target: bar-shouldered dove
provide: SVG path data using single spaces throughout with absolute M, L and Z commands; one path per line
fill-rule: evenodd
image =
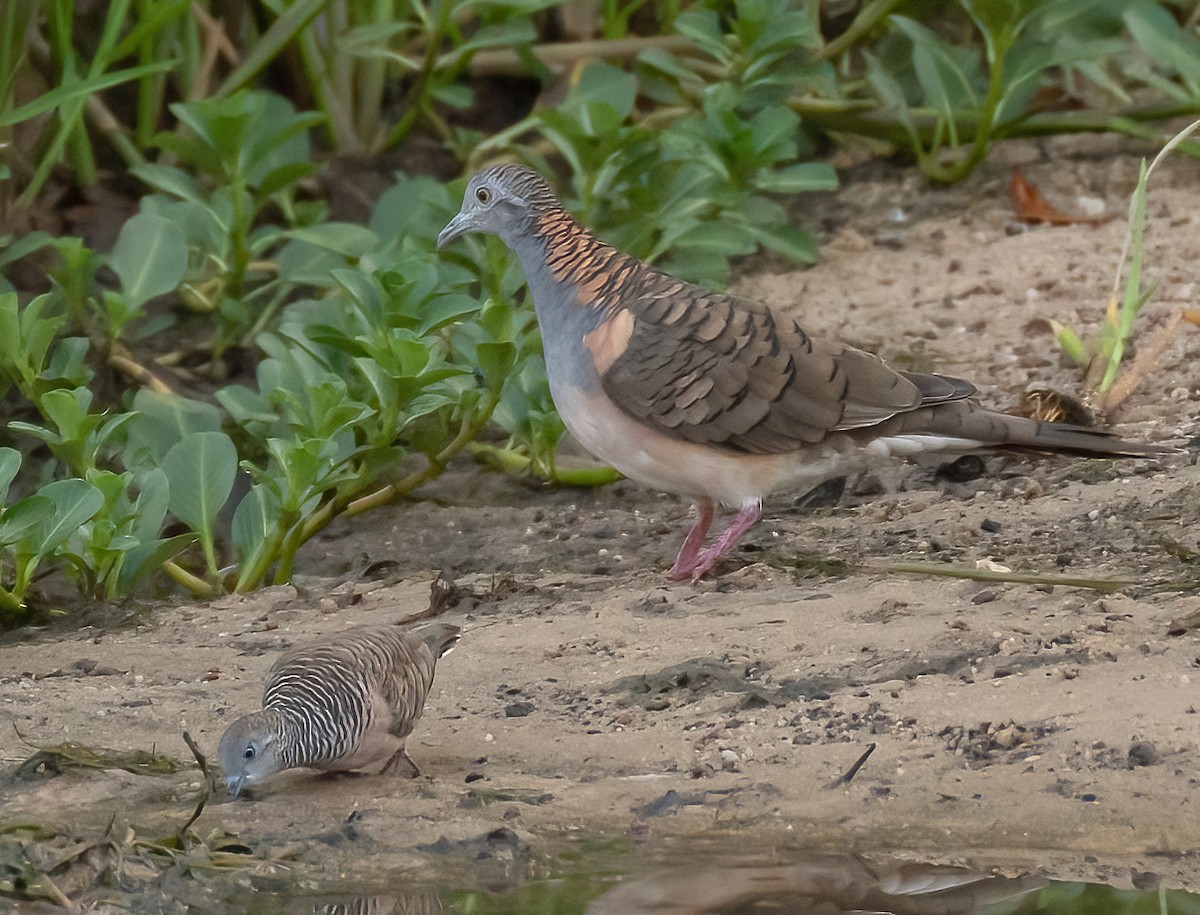
M 310 767 L 330 771 L 369 769 L 383 773 L 420 774 L 403 747 L 420 715 L 434 678 L 436 662 L 453 648 L 461 633 L 458 626 L 433 622 L 409 629 L 386 625 L 361 626 L 289 649 L 274 664 L 267 675 L 262 709 L 232 723 L 221 738 L 218 753 L 230 793 L 236 797 L 246 785 L 252 785 L 277 772 L 294 767 Z
M 697 513 L 668 577 L 697 580 L 711 569 L 761 517 L 763 496 L 782 487 L 813 486 L 867 457 L 909 456 L 928 451 L 965 452 L 988 448 L 1105 457 L 1151 457 L 1174 449 L 1125 441 L 1108 432 L 996 413 L 975 403 L 973 384 L 948 376 L 897 371 L 866 351 L 810 338 L 792 317 L 756 302 L 716 292 L 676 279 L 602 242 L 565 212 L 549 184 L 530 168 L 506 164 L 485 168 L 470 180 L 461 209 L 437 237 L 439 248 L 468 231 L 494 233 L 516 254 L 524 270 L 542 334 L 550 391 L 564 424 L 585 449 L 641 484 L 693 498 Z M 716 503 L 738 508 L 734 521 L 707 549 L 703 548 Z

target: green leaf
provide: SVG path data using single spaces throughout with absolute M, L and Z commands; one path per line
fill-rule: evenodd
M 43 231 L 32 231 L 14 240 L 7 240 L 0 247 L 0 268 L 42 248 L 54 245 L 56 241 L 54 237 Z
M 54 514 L 55 506 L 52 500 L 40 494 L 34 494 L 15 503 L 0 514 L 0 545 L 16 544 L 26 539 L 30 532 L 46 522 Z
M 573 121 L 587 137 L 598 137 L 616 130 L 632 112 L 637 93 L 637 78 L 633 75 L 604 62 L 593 62 L 584 69 L 568 97 L 558 109 Z
M 224 387 L 217 391 L 215 396 L 236 423 L 243 426 L 254 424 L 264 424 L 268 429 L 275 423 L 278 417 L 265 396 L 243 385 L 237 384 Z
M 11 483 L 20 469 L 22 462 L 21 453 L 11 447 L 0 447 L 0 506 L 6 500 Z
M 217 90 L 215 96 L 227 96 L 251 82 L 254 76 L 292 44 L 309 22 L 326 8 L 328 0 L 297 0 L 286 5 L 282 13 L 250 46 L 250 51 L 234 71 Z
M 279 515 L 279 504 L 272 494 L 261 484 L 255 484 L 237 506 L 232 521 L 232 537 L 238 561 L 245 565 L 265 541 L 268 531 L 273 528 Z
M 368 228 L 356 224 L 339 222 L 327 222 L 319 225 L 295 228 L 286 233 L 287 237 L 311 244 L 334 252 L 346 258 L 357 259 L 379 246 L 380 241 L 377 235 Z
M 0 128 L 8 127 L 61 107 L 70 102 L 80 102 L 111 87 L 146 76 L 168 71 L 177 65 L 174 60 L 166 60 L 83 79 L 74 79 L 38 96 L 32 101 L 18 108 L 0 115 Z
M 163 564 L 197 541 L 196 535 L 189 533 L 175 536 L 170 538 L 146 542 L 132 548 L 123 557 L 114 587 L 109 595 L 110 599 L 121 599 L 130 595 L 152 574 L 161 568 Z
M 203 538 L 211 538 L 216 518 L 232 491 L 238 463 L 237 452 L 229 436 L 222 432 L 197 432 L 186 436 L 167 452 L 161 464 L 170 484 L 169 508 L 172 514 Z
M 1125 23 L 1134 39 L 1148 55 L 1160 65 L 1165 66 L 1179 74 L 1193 99 L 1200 91 L 1200 40 L 1180 27 L 1171 12 L 1157 4 L 1140 3 L 1125 12 L 1123 16 Z
M 160 393 L 143 388 L 135 394 L 132 407 L 136 415 L 129 425 L 124 457 L 127 466 L 157 466 L 171 449 L 186 436 L 193 433 L 218 431 L 221 427 L 221 412 L 213 405 L 172 394 Z
M 690 9 L 676 16 L 674 24 L 677 31 L 688 38 L 700 48 L 718 60 L 727 61 L 733 57 L 725 40 L 717 12 L 709 9 Z
M 49 293 L 40 295 L 21 308 L 16 292 L 0 294 L 0 369 L 15 381 L 32 383 L 34 377 L 42 371 L 48 351 L 65 320 L 61 315 L 52 313 L 53 298 Z M 28 396 L 33 396 L 31 391 L 23 391 Z
M 976 61 L 971 52 L 946 45 L 929 28 L 905 16 L 893 15 L 890 20 L 913 42 L 913 64 L 928 105 L 939 111 L 952 135 L 956 127 L 956 113 L 964 109 L 971 110 L 979 108 L 980 101 L 971 76 L 966 69 Z
M 713 256 L 726 256 L 752 253 L 755 247 L 754 243 L 747 239 L 744 226 L 734 226 L 721 222 L 703 222 L 697 224 L 677 239 L 676 246 L 682 249 L 693 249 L 708 253 Z
M 153 467 L 147 470 L 132 474 L 132 483 L 139 491 L 128 525 L 129 532 L 140 540 L 147 542 L 156 538 L 162 527 L 169 506 L 169 482 L 165 473 L 158 467 Z
M 812 236 L 803 230 L 787 226 L 748 226 L 748 232 L 766 247 L 803 263 L 814 263 L 818 258 L 818 247 Z
M 125 297 L 133 307 L 137 307 L 154 297 L 174 290 L 183 279 L 188 266 L 188 249 L 182 230 L 174 223 L 160 216 L 140 212 L 128 220 L 122 228 L 111 255 L 111 266 L 117 274 Z
M 152 163 L 146 163 L 130 169 L 131 173 L 155 190 L 165 194 L 196 203 L 204 203 L 206 195 L 199 183 L 191 176 L 179 169 Z
M 47 392 L 41 399 L 40 405 L 47 418 L 56 426 L 60 436 L 64 440 L 82 439 L 98 426 L 102 419 L 101 415 L 92 415 L 87 412 L 92 399 L 92 393 L 87 387 L 80 387 L 73 390 L 58 389 Z
M 479 369 L 482 371 L 485 382 L 490 390 L 497 391 L 502 387 L 515 361 L 516 349 L 511 342 L 481 342 L 476 347 L 476 357 Z
M 425 335 L 467 316 L 479 312 L 479 302 L 467 295 L 449 294 L 435 298 L 424 306 L 421 313 L 423 320 L 417 329 L 420 334 Z
M 277 194 L 293 186 L 302 180 L 316 173 L 317 169 L 313 163 L 305 161 L 285 164 L 272 168 L 262 177 L 257 186 L 259 194 L 266 196 Z
M 1082 367 L 1086 367 L 1092 359 L 1092 353 L 1079 337 L 1074 330 L 1057 322 L 1051 321 L 1052 327 L 1058 344 L 1072 361 Z
M 37 495 L 50 501 L 53 506 L 53 514 L 30 532 L 29 539 L 32 551 L 38 555 L 47 555 L 56 549 L 78 530 L 81 525 L 90 520 L 104 507 L 104 497 L 100 490 L 81 479 L 67 479 L 50 483 L 40 489 Z
M 759 190 L 776 193 L 794 193 L 837 190 L 838 184 L 837 173 L 830 164 L 822 162 L 807 162 L 792 165 L 785 168 L 760 173 L 754 180 L 754 184 Z

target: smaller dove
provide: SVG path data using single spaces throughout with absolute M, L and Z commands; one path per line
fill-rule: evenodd
M 435 622 L 408 629 L 386 625 L 356 627 L 285 651 L 268 672 L 261 710 L 237 719 L 221 737 L 218 754 L 232 796 L 284 769 L 308 767 L 329 771 L 369 770 L 381 773 L 419 775 L 419 771 L 405 750 L 405 740 L 422 714 L 438 660 L 452 650 L 460 635 L 459 626 Z

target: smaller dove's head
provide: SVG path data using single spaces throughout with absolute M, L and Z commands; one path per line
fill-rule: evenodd
M 540 174 L 524 166 L 509 164 L 487 167 L 476 174 L 469 182 L 460 211 L 438 235 L 436 246 L 440 248 L 467 232 L 483 232 L 499 235 L 506 243 L 525 234 L 531 221 L 543 210 L 560 206 L 552 188 Z
M 226 783 L 231 796 L 237 797 L 246 785 L 255 784 L 287 767 L 280 755 L 280 736 L 277 728 L 273 727 L 273 715 L 268 711 L 259 711 L 238 719 L 227 729 L 220 741 L 218 752 L 219 762 L 226 776 Z

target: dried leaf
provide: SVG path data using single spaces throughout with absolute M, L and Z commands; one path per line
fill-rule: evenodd
M 1031 183 L 1018 171 L 1014 170 L 1010 179 L 1009 194 L 1019 219 L 1026 222 L 1045 222 L 1052 225 L 1091 224 L 1102 224 L 1113 218 L 1113 214 L 1104 214 L 1096 216 L 1074 216 L 1066 214 L 1049 204 L 1035 185 Z

